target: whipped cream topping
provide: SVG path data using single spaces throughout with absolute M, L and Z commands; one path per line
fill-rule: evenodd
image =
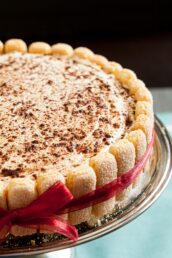
M 12 53 L 0 56 L 0 155 L 0 172 L 1 178 L 8 177 L 19 177 L 30 175 L 34 176 L 38 173 L 53 169 L 55 171 L 59 171 L 65 175 L 72 168 L 88 161 L 88 157 L 96 155 L 99 151 L 103 151 L 118 139 L 124 136 L 125 132 L 131 126 L 134 113 L 134 108 L 135 104 L 134 100 L 128 93 L 115 79 L 112 74 L 108 74 L 99 67 L 86 60 L 75 57 L 71 58 L 28 54 Z

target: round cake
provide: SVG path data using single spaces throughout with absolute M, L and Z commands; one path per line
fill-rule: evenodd
M 51 46 L 43 42 L 36 42 L 31 44 L 28 49 L 23 40 L 13 39 L 7 41 L 4 45 L 0 43 L 0 111 L 0 207 L 6 210 L 12 210 L 26 207 L 59 180 L 65 184 L 72 194 L 77 198 L 98 188 L 112 181 L 132 169 L 145 153 L 151 140 L 154 122 L 152 96 L 141 80 L 137 79 L 136 75 L 130 70 L 122 68 L 118 63 L 108 61 L 105 57 L 95 54 L 89 49 L 82 47 L 74 49 L 69 45 L 60 43 Z M 123 206 L 143 189 L 150 179 L 149 166 L 150 160 L 143 170 L 132 184 L 114 197 L 108 200 L 90 207 L 75 211 L 61 216 L 74 225 L 84 222 L 91 223 L 96 221 L 106 214 L 112 213 L 116 206 Z M 10 234 L 17 236 L 30 235 L 36 233 L 38 229 L 13 225 L 10 230 Z

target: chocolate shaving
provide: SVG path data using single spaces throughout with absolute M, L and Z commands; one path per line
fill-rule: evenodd
M 19 177 L 19 175 L 20 169 L 16 168 L 18 169 L 5 169 L 5 168 L 1 170 L 2 175 L 6 177 L 8 176 L 13 177 Z
M 10 161 L 13 156 L 23 164 L 22 170 L 26 171 L 30 171 L 30 166 L 37 173 L 36 169 L 41 171 L 41 168 L 54 164 L 61 172 L 66 170 L 63 160 L 68 160 L 73 167 L 78 162 L 77 154 L 84 154 L 78 156 L 84 159 L 89 156 L 94 156 L 109 143 L 114 141 L 121 136 L 128 127 L 132 125 L 132 120 L 126 119 L 129 114 L 132 114 L 135 107 L 134 101 L 127 91 L 115 79 L 112 75 L 105 72 L 98 66 L 93 64 L 89 61 L 71 57 L 62 57 L 13 53 L 0 56 L 1 99 L 0 104 L 0 129 L 1 159 L 0 169 L 6 167 L 5 163 L 8 162 L 11 169 L 3 169 L 2 174 L 12 176 L 18 176 L 19 170 L 15 169 L 17 162 L 15 165 Z

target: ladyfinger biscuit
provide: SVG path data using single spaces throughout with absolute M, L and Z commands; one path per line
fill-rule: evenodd
M 38 175 L 37 180 L 37 190 L 39 195 L 40 195 L 53 185 L 55 183 L 58 181 L 60 181 L 64 184 L 65 183 L 65 179 L 63 175 L 58 172 L 56 172 L 52 170 L 53 171 L 48 171 L 48 172 L 44 174 Z
M 139 129 L 134 131 L 129 132 L 127 136 L 125 137 L 134 145 L 136 153 L 136 162 L 141 159 L 143 155 L 144 155 L 146 151 L 147 145 L 146 137 L 142 130 Z
M 135 117 L 136 117 L 142 114 L 144 115 L 148 115 L 147 116 L 151 118 L 149 119 L 153 119 L 154 115 L 153 110 L 153 106 L 150 102 L 144 101 L 137 101 L 135 109 Z
M 94 171 L 90 166 L 86 165 L 82 165 L 73 171 L 69 172 L 68 176 L 67 177 L 67 185 L 69 189 L 74 196 L 75 197 L 79 197 L 91 191 L 95 190 L 96 186 L 96 176 Z M 88 207 L 90 208 L 85 208 L 81 210 L 76 211 L 69 213 L 69 222 L 75 225 L 85 221 L 89 220 L 89 219 L 91 215 L 92 207 Z
M 119 140 L 114 144 L 111 146 L 109 151 L 114 155 L 117 163 L 118 172 L 118 176 L 120 176 L 123 174 L 124 174 L 134 167 L 135 163 L 135 149 L 133 144 L 126 139 L 122 139 L 120 140 Z M 132 188 L 132 186 L 131 184 L 128 188 L 123 190 L 123 191 L 116 195 L 116 200 L 121 201 L 125 200 L 127 198 L 128 194 Z
M 93 58 L 94 57 L 94 53 L 89 49 L 85 47 L 79 47 L 75 49 L 74 50 L 74 54 L 79 57 L 87 59 L 89 59 L 89 60 Z
M 105 69 L 109 66 L 109 62 L 108 62 L 107 58 L 103 57 L 105 56 L 95 54 L 92 59 L 91 61 L 92 61 L 96 64 L 98 65 L 104 69 Z
M 25 42 L 23 40 L 19 39 L 10 39 L 6 41 L 4 46 L 4 50 L 6 54 L 7 53 L 11 52 L 16 51 L 24 53 L 28 52 L 27 51 L 27 46 Z
M 142 130 L 134 130 L 136 131 L 131 131 L 127 136 L 126 138 L 134 145 L 136 154 L 136 163 L 142 158 L 146 151 L 147 145 L 146 137 Z M 141 174 L 140 174 L 133 183 L 133 185 L 132 183 L 133 189 L 137 184 L 138 186 L 141 176 Z
M 72 56 L 73 54 L 73 49 L 70 45 L 63 43 L 59 43 L 52 45 L 51 50 L 52 48 L 52 54 L 62 55 L 67 56 Z
M 115 71 L 116 78 L 123 84 L 124 84 L 124 85 L 128 83 L 128 81 L 130 81 L 136 79 L 136 74 L 131 70 L 124 68 L 125 69 Z
M 63 175 L 58 172 L 56 172 L 52 169 L 53 170 L 50 170 L 44 174 L 38 176 L 37 179 L 37 190 L 39 195 L 40 195 L 53 185 L 55 183 L 58 181 L 61 181 L 64 185 L 65 183 L 65 179 Z M 68 216 L 68 214 L 64 214 L 59 216 L 66 220 L 67 220 Z M 41 233 L 51 233 L 45 230 L 40 230 Z M 58 199 L 58 196 L 54 196 L 54 200 L 55 202 L 57 197 Z
M 44 42 L 34 42 L 30 44 L 28 51 L 29 53 L 38 54 L 51 54 L 51 50 L 52 50 L 50 45 L 48 43 Z
M 153 101 L 152 96 L 150 92 L 145 86 L 145 85 L 142 81 L 138 80 L 137 81 L 138 86 L 136 91 L 135 93 L 135 97 L 137 101 L 147 101 L 151 103 L 152 105 Z
M 113 155 L 107 152 L 103 153 L 101 153 L 90 159 L 90 165 L 94 170 L 96 174 L 97 182 L 97 187 L 104 185 L 108 183 L 117 178 L 117 166 L 116 161 Z M 101 217 L 106 214 L 112 211 L 114 207 L 115 203 L 115 197 L 112 198 L 99 204 L 93 206 L 93 208 L 92 213 L 97 217 Z
M 150 117 L 146 115 L 142 114 L 136 117 L 136 120 L 135 120 L 131 129 L 134 130 L 140 129 L 145 133 L 147 140 L 148 144 L 149 143 L 152 137 L 152 133 L 154 121 L 153 118 Z
M 11 210 L 20 208 L 25 207 L 31 203 L 32 201 L 36 199 L 38 195 L 37 194 L 35 182 L 33 180 L 26 178 L 13 178 L 15 179 L 11 179 L 8 185 L 7 193 L 8 207 Z M 32 234 L 36 233 L 36 229 L 21 227 L 23 226 L 20 226 L 16 225 L 12 227 L 10 233 L 16 236 L 32 235 Z

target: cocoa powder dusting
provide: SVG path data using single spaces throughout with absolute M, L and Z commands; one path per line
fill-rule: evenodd
M 0 55 L 0 134 L 0 166 L 1 176 L 8 177 L 23 177 L 24 173 L 32 173 L 35 178 L 37 172 L 46 171 L 47 166 L 54 166 L 56 170 L 65 173 L 67 167 L 75 167 L 83 162 L 89 157 L 93 156 L 107 145 L 109 145 L 124 134 L 125 130 L 132 125 L 132 115 L 134 112 L 134 100 L 125 89 L 123 89 L 113 76 L 104 72 L 100 67 L 80 58 L 72 58 L 26 54 L 14 53 Z M 22 169 L 17 168 L 22 164 Z

